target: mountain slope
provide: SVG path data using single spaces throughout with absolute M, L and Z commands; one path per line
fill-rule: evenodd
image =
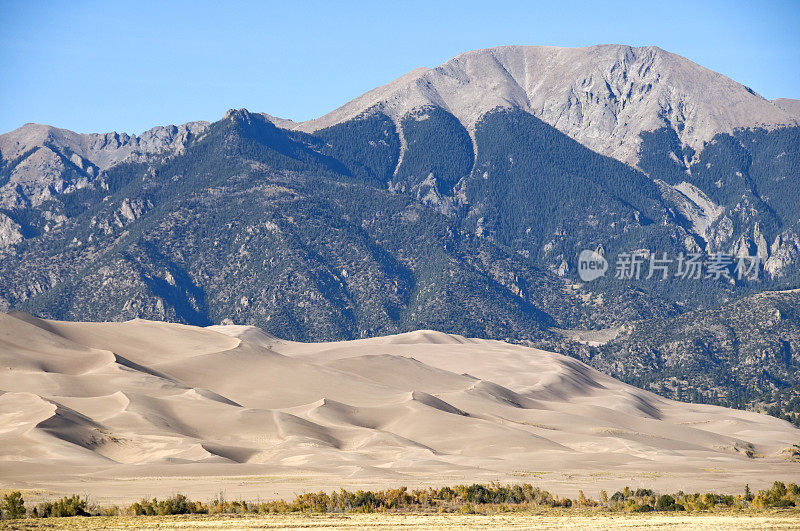
M 796 119 L 800 120 L 800 100 L 797 99 L 779 98 L 771 101 L 781 109 L 795 117 Z
M 628 250 L 657 247 L 672 254 L 697 248 L 697 243 L 654 182 L 640 172 L 588 149 L 522 110 L 487 113 L 475 129 L 474 147 L 460 122 L 443 110 L 429 107 L 405 120 L 407 152 L 400 154 L 400 140 L 386 115 L 372 114 L 309 135 L 279 128 L 263 115 L 233 110 L 173 155 L 115 165 L 81 187 L 52 195 L 45 201 L 7 210 L 6 239 L 9 243 L 0 290 L 4 305 L 62 319 L 114 319 L 144 316 L 207 324 L 230 318 L 298 339 L 352 338 L 424 327 L 488 337 L 540 340 L 548 327 L 611 326 L 628 320 L 664 316 L 718 302 L 738 291 L 755 288 L 710 280 L 697 284 L 649 282 L 635 288 L 610 278 L 585 287 L 570 283 L 579 249 L 603 246 L 611 256 Z M 793 233 L 778 220 L 759 229 L 773 243 L 769 258 L 780 257 L 780 272 L 796 274 Z M 761 189 L 768 187 L 774 157 L 790 171 L 797 154 L 784 156 L 766 151 Z M 793 179 L 778 182 L 771 217 L 783 212 L 781 186 L 791 186 Z M 781 144 L 764 139 L 760 144 L 779 151 Z M 793 213 L 791 202 L 785 204 L 787 220 Z M 477 146 L 477 164 L 470 162 Z
M 800 426 L 800 290 L 761 293 L 712 308 L 689 312 L 673 318 L 638 321 L 621 327 L 612 338 L 600 346 L 551 343 L 545 347 L 571 353 L 598 369 L 634 384 L 672 398 L 768 410 L 776 415 L 785 416 Z
M 586 302 L 568 284 L 498 244 L 462 232 L 457 221 L 417 202 L 412 196 L 378 188 L 363 173 L 349 173 L 343 163 L 315 149 L 319 139 L 281 130 L 259 115 L 237 110 L 211 126 L 203 137 L 189 144 L 185 152 L 155 165 L 127 164 L 110 169 L 106 175 L 113 188 L 88 187 L 47 203 L 45 212 L 64 212 L 61 224 L 54 227 L 45 215 L 31 227 L 40 234 L 14 246 L 8 259 L 0 261 L 2 295 L 10 306 L 61 319 L 114 320 L 144 316 L 203 325 L 228 319 L 258 326 L 293 339 L 345 339 L 432 327 L 487 337 L 541 338 L 552 325 L 570 326 L 592 320 L 605 321 L 604 310 Z M 613 318 L 664 315 L 670 309 L 639 294 L 620 294 Z
M 748 88 L 679 56 L 652 46 L 638 48 L 620 45 L 601 45 L 584 48 L 564 48 L 533 46 L 506 46 L 466 52 L 432 69 L 417 69 L 383 86 L 370 91 L 320 118 L 294 125 L 298 129 L 311 132 L 350 120 L 369 110 L 378 110 L 398 121 L 411 111 L 430 105 L 443 108 L 457 117 L 471 131 L 483 114 L 496 108 L 518 108 L 530 113 L 594 150 L 627 163 L 637 163 L 641 133 L 666 127 L 677 132 L 683 145 L 699 150 L 718 133 L 732 133 L 736 128 L 761 126 L 798 125 L 798 115 L 760 97 Z

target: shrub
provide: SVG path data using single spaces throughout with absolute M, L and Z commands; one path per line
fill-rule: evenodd
M 775 481 L 773 485 L 769 492 L 769 496 L 770 500 L 773 504 L 781 500 L 787 493 L 787 489 L 785 484 L 779 481 Z
M 463 514 L 472 514 L 475 512 L 473 507 L 471 503 L 466 503 L 461 505 L 460 505 L 458 509 L 458 513 Z
M 15 491 L 3 496 L 2 503 L 0 506 L 4 515 L 11 519 L 25 518 L 26 512 L 24 505 L 24 500 L 20 491 Z
M 795 502 L 791 500 L 783 499 L 781 500 L 776 501 L 778 502 L 773 502 L 772 506 L 778 508 L 783 508 L 792 507 L 796 506 Z
M 760 494 L 755 495 L 751 503 L 753 508 L 760 509 L 766 509 L 769 505 L 769 501 L 762 493 L 758 493 Z
M 417 489 L 410 492 L 404 487 L 379 491 L 347 491 L 343 489 L 327 493 L 321 491 L 301 494 L 289 502 L 283 500 L 260 502 L 228 501 L 222 495 L 208 503 L 190 500 L 180 493 L 166 499 L 143 499 L 124 509 L 117 507 L 87 507 L 87 500 L 75 495 L 40 504 L 30 512 L 33 517 L 56 517 L 130 514 L 135 516 L 148 515 L 174 515 L 195 513 L 210 514 L 228 513 L 243 514 L 270 514 L 296 512 L 317 513 L 340 512 L 390 512 L 416 510 L 444 513 L 461 512 L 484 514 L 491 512 L 514 511 L 533 507 L 566 508 L 599 506 L 598 502 L 589 498 L 581 491 L 576 499 L 561 498 L 530 484 L 518 485 L 489 484 L 458 485 L 451 487 Z M 700 511 L 721 507 L 744 509 L 788 508 L 800 505 L 800 488 L 794 483 L 775 482 L 769 491 L 759 491 L 748 504 L 746 494 L 737 496 L 709 493 L 679 493 L 658 495 L 649 489 L 625 489 L 615 493 L 610 499 L 605 491 L 601 491 L 600 499 L 608 510 L 615 512 L 688 511 Z M 21 493 L 13 492 L 3 497 L 1 507 L 6 518 L 20 518 L 26 515 Z
M 49 517 L 62 517 L 85 516 L 89 516 L 87 509 L 87 500 L 77 495 L 67 497 L 63 497 L 53 502 L 46 502 L 39 505 L 37 511 L 37 515 L 42 518 Z
M 175 496 L 161 501 L 155 498 L 148 500 L 144 499 L 131 505 L 129 511 L 133 514 L 138 516 L 149 515 L 171 515 L 184 514 L 205 513 L 209 511 L 200 503 L 190 501 L 184 494 L 176 494 Z
M 682 505 L 676 503 L 675 497 L 668 495 L 662 495 L 657 498 L 655 510 L 662 511 L 667 511 L 686 510 Z

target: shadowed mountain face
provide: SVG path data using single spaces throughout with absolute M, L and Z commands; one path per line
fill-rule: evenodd
M 474 143 L 459 121 L 441 109 L 426 106 L 402 121 L 402 137 L 387 115 L 372 113 L 311 135 L 278 128 L 262 115 L 234 110 L 171 155 L 122 163 L 84 179 L 84 186 L 51 194 L 47 201 L 4 210 L 7 229 L 0 294 L 6 305 L 60 318 L 116 319 L 143 316 L 203 324 L 229 319 L 254 324 L 297 339 L 351 338 L 428 327 L 486 337 L 541 339 L 547 327 L 571 328 L 616 325 L 631 319 L 667 316 L 797 276 L 795 204 L 786 199 L 795 179 L 794 129 L 745 133 L 738 139 L 723 136 L 700 155 L 689 175 L 674 164 L 667 133 L 644 138 L 653 151 L 641 160 L 649 175 L 589 150 L 521 109 L 486 113 L 474 130 Z M 576 258 L 581 249 L 603 247 L 609 257 L 641 248 L 676 254 L 700 249 L 765 253 L 765 279 L 760 285 L 734 285 L 712 280 L 691 283 L 643 281 L 634 286 L 609 278 L 585 285 L 574 284 Z M 720 173 L 728 175 L 735 161 L 743 176 L 718 190 L 713 184 Z M 18 165 L 5 166 L 9 186 Z M 772 207 L 759 194 L 768 191 Z M 777 173 L 788 175 L 787 179 L 770 179 Z
M 412 484 L 432 484 L 447 478 L 460 483 L 511 481 L 534 470 L 544 486 L 572 494 L 581 477 L 591 478 L 595 487 L 644 476 L 651 486 L 674 489 L 690 479 L 697 488 L 722 491 L 779 479 L 789 481 L 799 465 L 789 460 L 798 431 L 784 421 L 753 413 L 671 401 L 621 383 L 569 357 L 511 344 L 424 331 L 357 341 L 307 344 L 284 341 L 247 326 L 196 327 L 137 319 L 123 323 L 46 322 L 21 313 L 0 314 L 0 420 L 0 460 L 4 484 L 60 492 L 82 485 L 96 499 L 129 501 L 146 491 L 159 497 L 180 482 L 182 492 L 201 497 L 223 489 L 237 497 L 284 495 L 283 489 L 319 490 L 335 480 L 341 486 L 373 487 L 400 480 Z M 264 477 L 281 478 L 264 491 Z M 704 473 L 711 460 L 716 468 L 713 474 Z M 133 477 L 139 487 L 129 490 Z
M 800 213 L 797 198 L 800 175 L 800 134 L 792 100 L 769 102 L 731 80 L 657 48 L 598 47 L 576 50 L 512 47 L 469 52 L 435 69 L 415 71 L 317 120 L 299 124 L 241 110 L 230 110 L 221 121 L 153 129 L 139 137 L 79 134 L 32 124 L 0 137 L 0 309 L 17 308 L 46 317 L 75 320 L 167 319 L 201 326 L 232 319 L 295 340 L 351 339 L 427 328 L 478 337 L 527 341 L 552 340 L 552 330 L 613 328 L 636 320 L 669 318 L 768 289 L 795 287 L 800 280 Z M 632 251 L 677 254 L 698 252 L 759 255 L 759 280 L 683 279 L 615 280 L 614 259 Z M 604 278 L 583 284 L 575 273 L 579 251 L 600 248 L 613 267 Z
M 472 144 L 449 114 L 432 110 L 429 119 L 412 118 L 405 131 L 406 150 L 400 162 L 398 134 L 377 114 L 312 135 L 279 129 L 261 115 L 234 110 L 187 145 L 183 152 L 156 163 L 124 163 L 100 174 L 106 186 L 90 185 L 23 212 L 31 237 L 9 249 L 3 262 L 3 295 L 8 305 L 59 318 L 101 320 L 147 316 L 201 324 L 229 319 L 254 324 L 296 339 L 342 339 L 424 328 L 463 332 L 482 337 L 542 338 L 549 326 L 569 326 L 672 313 L 670 306 L 636 293 L 609 294 L 619 302 L 614 317 L 584 300 L 578 289 L 525 256 L 515 237 L 531 225 L 537 228 L 534 238 L 572 216 L 565 211 L 560 218 L 540 225 L 541 211 L 552 196 L 536 194 L 576 174 L 561 170 L 540 177 L 546 186 L 530 183 L 528 174 L 510 172 L 502 188 L 480 189 L 487 179 L 472 170 Z M 574 151 L 601 166 L 585 179 L 614 205 L 597 207 L 613 217 L 634 221 L 634 208 L 625 201 L 635 199 L 655 215 L 666 215 L 649 180 L 624 165 L 595 154 L 531 117 L 534 125 L 564 140 L 524 165 L 545 165 Z M 649 188 L 634 198 L 616 198 L 611 179 L 637 179 Z M 454 126 L 447 149 L 437 149 L 435 131 Z M 479 171 L 503 157 L 487 144 Z M 497 205 L 511 200 L 524 200 L 528 205 L 520 215 Z M 571 202 L 586 200 L 584 191 L 570 187 Z M 527 189 L 526 194 L 512 199 L 515 189 Z M 382 182 L 391 170 L 397 182 Z M 499 122 L 516 119 L 499 113 Z

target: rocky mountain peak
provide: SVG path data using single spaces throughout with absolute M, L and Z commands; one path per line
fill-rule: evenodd
M 252 120 L 252 115 L 246 108 L 234 109 L 232 108 L 225 112 L 222 119 L 225 120 L 241 121 L 248 122 Z
M 566 48 L 535 46 L 506 46 L 466 52 L 432 69 L 420 68 L 369 92 L 317 119 L 295 125 L 297 129 L 310 132 L 349 120 L 367 111 L 378 110 L 397 120 L 414 109 L 430 105 L 441 107 L 453 114 L 471 131 L 485 113 L 498 107 L 523 109 L 596 151 L 631 164 L 637 163 L 641 132 L 667 127 L 676 131 L 683 144 L 697 149 L 718 133 L 745 127 L 791 125 L 798 124 L 798 117 L 781 106 L 766 100 L 748 88 L 722 75 L 654 46 L 599 45 L 583 48 Z

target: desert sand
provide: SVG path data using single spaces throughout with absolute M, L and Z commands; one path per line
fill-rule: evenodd
M 141 320 L 118 323 L 81 323 L 50 321 L 15 312 L 0 315 L 0 488 L 25 489 L 28 499 L 75 493 L 89 496 L 93 503 L 126 503 L 145 496 L 166 496 L 180 491 L 198 500 L 223 493 L 230 498 L 258 499 L 289 498 L 304 491 L 489 482 L 530 482 L 560 495 L 575 496 L 580 488 L 592 496 L 628 485 L 667 490 L 741 492 L 747 482 L 753 489 L 765 488 L 775 480 L 800 482 L 800 463 L 788 461 L 782 451 L 800 442 L 800 431 L 784 421 L 750 412 L 671 401 L 622 383 L 570 357 L 507 343 L 422 331 L 358 341 L 308 344 L 284 341 L 247 326 L 198 327 Z

